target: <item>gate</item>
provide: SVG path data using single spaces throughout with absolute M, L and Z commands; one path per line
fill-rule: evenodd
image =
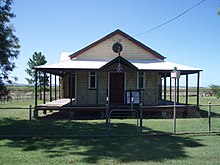
M 112 135 L 138 135 L 140 131 L 139 130 L 139 124 L 138 119 L 139 121 L 139 116 L 137 111 L 133 109 L 114 109 L 110 111 L 109 116 L 109 122 L 108 120 L 109 126 L 109 134 Z

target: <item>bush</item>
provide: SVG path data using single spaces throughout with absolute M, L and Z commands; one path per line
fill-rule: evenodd
M 216 97 L 219 98 L 220 98 L 220 86 L 218 85 L 211 84 L 210 86 L 211 90 Z

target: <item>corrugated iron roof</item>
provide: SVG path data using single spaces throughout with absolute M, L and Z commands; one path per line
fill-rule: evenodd
M 173 67 L 177 67 L 178 70 L 187 71 L 202 71 L 202 69 L 179 64 L 165 61 L 159 60 L 126 60 L 129 61 L 129 62 L 140 70 L 162 71 L 171 71 L 175 68 Z M 59 70 L 66 69 L 71 69 L 75 70 L 86 69 L 99 69 L 111 61 L 103 60 L 82 60 L 72 59 L 72 60 L 57 62 L 59 63 L 49 64 L 43 65 L 35 67 L 37 69 L 41 69 L 39 70 L 46 69 L 61 69 Z

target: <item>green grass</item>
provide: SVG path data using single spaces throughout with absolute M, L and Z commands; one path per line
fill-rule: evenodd
M 34 100 L 24 101 L 20 101 L 16 102 L 18 101 L 14 101 L 11 103 L 12 102 L 8 102 L 4 104 L 0 105 L 0 108 L 6 108 L 4 107 L 9 108 L 18 107 L 25 108 L 29 108 L 30 104 L 33 108 L 35 105 L 35 100 L 33 99 Z M 42 104 L 44 102 L 42 100 L 38 100 L 38 104 Z
M 34 135 L 38 136 L 47 135 L 53 135 L 57 136 L 62 135 L 105 135 L 105 119 L 99 120 L 60 120 L 56 121 L 38 120 L 32 120 L 32 124 L 30 128 L 29 117 L 29 104 L 34 104 L 34 101 L 30 102 L 18 102 L 14 104 L 6 105 L 2 106 L 4 108 L 0 109 L 0 135 Z M 198 114 L 198 118 L 188 118 L 190 119 L 177 118 L 177 126 L 176 133 L 189 132 L 195 133 L 202 132 L 208 132 L 208 122 L 207 115 L 208 111 L 208 106 L 201 106 L 201 109 Z M 173 119 L 143 119 L 143 132 L 146 134 L 154 134 L 173 133 Z M 111 119 L 110 130 L 111 135 L 136 135 L 139 130 L 136 125 L 137 120 L 133 119 L 126 119 L 122 120 L 116 119 Z M 212 107 L 211 131 L 220 131 L 220 114 L 220 107 Z M 213 97 L 207 98 L 216 104 L 219 104 L 219 100 Z M 28 108 L 26 109 L 3 109 L 8 106 L 9 108 L 18 107 Z M 204 103 L 206 98 L 200 98 Z
M 25 164 L 41 164 L 45 165 L 50 164 L 101 164 L 148 164 L 152 165 L 163 164 L 207 164 L 214 165 L 220 163 L 220 135 L 203 136 L 183 135 L 171 136 L 172 131 L 173 119 L 143 119 L 143 136 L 135 136 L 137 132 L 136 119 L 112 119 L 110 127 L 111 136 L 107 137 L 103 136 L 92 136 L 95 135 L 105 135 L 105 120 L 67 120 L 51 121 L 33 120 L 31 129 L 29 126 L 29 118 L 28 109 L 20 109 L 10 110 L 0 109 L 0 135 L 34 135 L 33 138 L 0 138 L 0 164 Z M 207 132 L 208 128 L 208 122 L 206 118 L 201 118 L 185 119 L 177 118 L 177 132 Z M 220 121 L 219 116 L 214 118 L 219 112 L 219 107 L 212 107 L 212 125 L 215 131 L 220 131 Z M 43 138 L 43 135 L 53 135 L 57 136 L 61 135 L 65 136 L 72 135 L 84 135 L 80 137 L 58 138 Z M 20 102 L 10 105 L 12 107 L 28 107 L 35 102 Z M 210 99 L 213 104 L 219 104 L 219 99 L 211 98 L 200 98 L 205 105 Z M 208 107 L 203 105 L 201 113 L 206 114 Z M 157 136 L 162 133 L 169 133 L 164 136 Z M 153 136 L 144 136 L 150 134 L 157 134 Z M 9 104 L 3 107 L 8 107 Z
M 206 136 L 191 136 L 150 136 L 120 137 L 116 136 L 106 137 L 56 138 L 40 138 L 28 139 L 10 138 L 0 139 L 0 164 L 21 164 L 25 165 L 34 164 L 45 164 L 43 165 L 52 164 L 107 164 L 149 164 L 153 165 L 160 164 L 211 164 L 209 165 L 219 164 L 220 160 L 220 135 Z

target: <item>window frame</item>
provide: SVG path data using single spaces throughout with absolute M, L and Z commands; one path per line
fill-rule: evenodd
M 137 72 L 137 89 L 145 89 L 145 72 L 141 71 L 139 72 Z M 142 85 L 140 88 L 140 80 L 144 81 L 141 83 Z
M 89 78 L 89 85 L 88 83 L 89 87 L 88 85 L 89 89 L 96 89 L 97 87 L 97 72 L 95 71 L 89 71 L 89 75 L 88 80 Z M 94 83 L 91 82 L 94 81 Z M 94 86 L 90 86 L 93 85 L 94 84 Z M 94 78 L 93 80 L 91 79 Z

